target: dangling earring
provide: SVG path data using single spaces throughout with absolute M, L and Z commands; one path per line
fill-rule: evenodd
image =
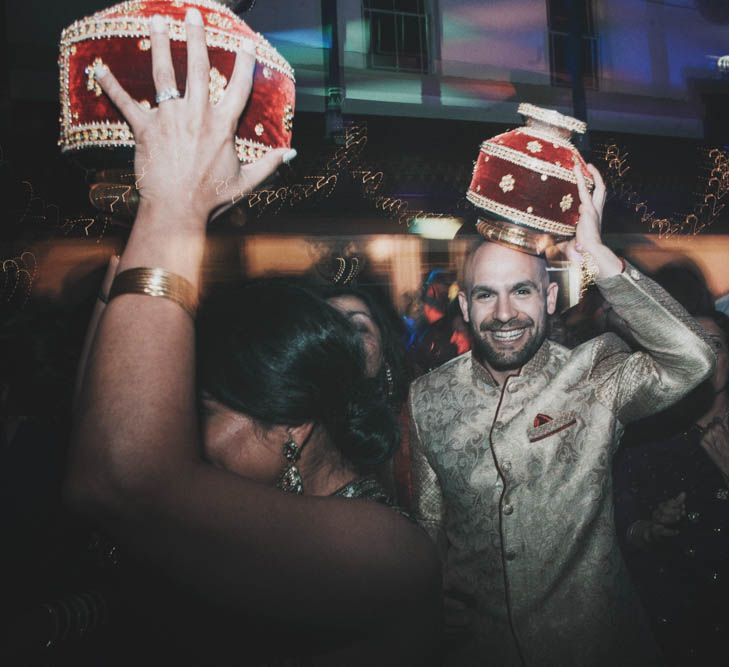
M 297 495 L 303 495 L 303 481 L 296 464 L 301 454 L 301 450 L 295 441 L 289 435 L 289 439 L 283 444 L 283 453 L 287 463 L 276 485 L 280 490 Z
M 387 362 L 384 362 L 384 370 L 386 385 L 386 391 L 388 400 L 391 400 L 393 398 L 395 389 L 392 369 Z

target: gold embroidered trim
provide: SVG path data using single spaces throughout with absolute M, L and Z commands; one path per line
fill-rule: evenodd
M 125 122 L 115 122 L 105 121 L 84 124 L 76 126 L 64 134 L 63 139 L 58 141 L 62 148 L 62 152 L 74 149 L 90 147 L 118 147 L 123 146 L 134 147 L 134 141 L 133 133 Z
M 117 37 L 150 38 L 149 22 L 145 19 L 137 18 L 100 18 L 96 15 L 75 22 L 61 33 L 61 49 L 74 43 L 90 39 Z M 255 43 L 257 60 L 268 67 L 276 70 L 295 82 L 293 67 L 259 34 L 255 34 L 258 39 Z M 236 53 L 247 38 L 229 34 L 221 30 L 207 26 L 206 31 L 206 42 L 208 47 L 219 48 Z M 169 19 L 170 40 L 185 41 L 184 21 Z
M 290 104 L 286 104 L 284 109 L 283 122 L 283 128 L 285 132 L 291 133 L 293 128 L 293 124 L 294 114 L 293 108 Z
M 127 0 L 95 13 L 95 16 L 104 16 L 115 13 L 135 13 L 140 11 L 144 8 L 145 4 L 142 0 Z M 227 6 L 214 0 L 192 0 L 188 2 L 189 5 L 226 14 L 232 18 L 237 19 L 237 15 Z M 185 3 L 178 0 L 174 0 L 170 3 L 177 8 L 182 8 Z
M 574 226 L 555 222 L 551 220 L 525 212 L 498 202 L 469 190 L 467 193 L 467 199 L 473 204 L 483 209 L 504 217 L 508 220 L 528 226 L 538 230 L 566 237 L 571 237 L 575 235 L 575 230 Z
M 240 161 L 249 163 L 257 160 L 261 158 L 274 147 L 248 139 L 243 139 L 237 136 L 235 138 L 235 146 L 237 155 Z
M 97 57 L 93 62 L 86 67 L 84 71 L 87 76 L 87 83 L 86 87 L 87 91 L 93 92 L 98 97 L 102 95 L 102 90 L 96 79 L 95 72 L 97 67 L 106 67 L 101 58 Z
M 228 82 L 227 78 L 222 74 L 221 74 L 217 68 L 211 66 L 209 77 L 209 101 L 214 105 L 218 103 L 222 97 L 226 86 Z
M 530 126 L 525 126 L 516 129 L 515 132 L 523 134 L 543 140 L 545 142 L 550 143 L 555 147 L 561 147 L 569 150 L 574 153 L 578 153 L 574 145 L 569 140 L 541 131 Z
M 546 109 L 527 103 L 521 103 L 518 108 L 518 113 L 524 116 L 547 123 L 551 125 L 569 130 L 580 134 L 584 134 L 588 128 L 586 123 L 573 117 L 562 114 L 552 109 Z
M 552 176 L 576 185 L 576 178 L 571 170 L 523 153 L 515 149 L 507 147 L 503 145 L 485 141 L 480 148 L 485 155 L 492 155 L 501 159 L 544 175 Z M 591 178 L 585 177 L 589 189 L 592 189 L 594 185 Z

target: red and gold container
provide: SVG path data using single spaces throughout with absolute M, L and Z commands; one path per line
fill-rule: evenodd
M 574 118 L 529 104 L 521 104 L 517 111 L 527 118 L 525 126 L 496 136 L 483 142 L 474 168 L 473 177 L 467 193 L 468 200 L 476 207 L 478 214 L 477 229 L 484 237 L 533 254 L 542 254 L 550 246 L 573 237 L 579 217 L 579 197 L 573 166 L 577 160 L 590 190 L 595 186 L 583 159 L 570 141 L 572 132 L 585 133 L 587 124 Z
M 94 67 L 99 64 L 107 65 L 128 93 L 143 106 L 153 106 L 155 97 L 150 46 L 150 18 L 157 13 L 166 17 L 169 23 L 172 55 L 178 88 L 184 93 L 186 77 L 185 15 L 188 8 L 197 8 L 203 17 L 211 67 L 210 97 L 214 102 L 223 92 L 232 74 L 237 50 L 246 39 L 256 45 L 256 62 L 253 87 L 249 102 L 239 122 L 235 140 L 238 157 L 243 162 L 253 162 L 271 149 L 291 146 L 295 98 L 294 72 L 288 62 L 259 34 L 255 32 L 224 4 L 210 0 L 129 0 L 75 22 L 64 30 L 61 37 L 59 58 L 61 115 L 59 144 L 63 153 L 98 148 L 133 147 L 134 139 L 131 129 L 94 79 Z

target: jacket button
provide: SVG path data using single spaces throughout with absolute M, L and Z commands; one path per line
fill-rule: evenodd
M 514 394 L 520 390 L 520 385 L 510 384 L 507 389 L 510 393 Z
M 503 513 L 506 515 L 510 515 L 513 513 L 514 509 L 512 505 L 508 503 L 503 506 Z
M 500 430 L 504 427 L 504 423 L 500 421 L 496 421 L 493 425 L 494 430 Z
M 636 270 L 632 268 L 629 272 L 630 277 L 634 280 L 638 281 L 641 277 L 640 273 Z
M 508 460 L 506 460 L 501 463 L 501 469 L 505 472 L 510 472 L 512 468 L 512 463 Z
M 511 561 L 515 560 L 516 556 L 516 552 L 512 550 L 507 550 L 505 554 L 505 556 L 507 561 Z

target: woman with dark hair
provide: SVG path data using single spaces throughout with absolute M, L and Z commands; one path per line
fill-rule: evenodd
M 250 51 L 241 50 L 222 99 L 213 105 L 208 94 L 210 68 L 200 12 L 188 9 L 186 31 L 188 72 L 184 97 L 167 94 L 176 88 L 166 23 L 154 16 L 150 36 L 154 78 L 161 101 L 150 111 L 128 96 L 108 68 L 96 67 L 95 78 L 129 122 L 134 136 L 140 205 L 91 348 L 79 398 L 66 493 L 73 506 L 95 518 L 126 550 L 222 605 L 266 623 L 268 655 L 285 661 L 305 656 L 307 664 L 426 664 L 437 659 L 440 587 L 438 563 L 427 536 L 406 518 L 380 503 L 341 497 L 343 488 L 358 481 L 359 469 L 379 460 L 394 442 L 386 419 L 365 388 L 361 358 L 347 337 L 355 338 L 344 320 L 296 288 L 246 287 L 237 302 L 208 304 L 197 342 L 194 321 L 208 218 L 257 186 L 292 154 L 274 149 L 252 165 L 239 165 L 232 133 L 249 96 L 255 59 Z M 261 637 L 249 633 L 237 645 L 236 660 L 252 665 L 250 644 Z M 203 390 L 202 421 L 197 406 L 196 366 Z
M 403 324 L 386 295 L 372 285 L 364 285 L 358 283 L 346 285 L 326 284 L 315 288 L 318 294 L 339 311 L 349 320 L 357 331 L 364 347 L 366 358 L 366 370 L 369 377 L 373 378 L 394 411 L 398 413 L 406 398 L 411 377 L 406 362 L 403 341 L 405 333 Z
M 365 349 L 367 374 L 373 379 L 381 394 L 385 396 L 392 412 L 400 426 L 400 445 L 391 461 L 378 470 L 377 476 L 389 493 L 395 496 L 399 505 L 409 510 L 412 493 L 412 477 L 409 442 L 409 421 L 407 413 L 403 408 L 412 376 L 407 363 L 404 346 L 405 327 L 386 295 L 370 284 L 357 283 L 317 285 L 314 289 L 353 324 Z M 345 263 L 351 260 L 345 257 Z
M 298 286 L 264 280 L 233 288 L 228 287 L 206 301 L 198 318 L 197 343 L 198 380 L 204 420 L 205 455 L 215 464 L 235 473 L 299 493 L 359 497 L 364 493 L 384 502 L 386 493 L 368 476 L 375 466 L 390 458 L 397 446 L 399 435 L 394 417 L 374 383 L 366 381 L 366 356 L 354 330 L 335 309 Z M 275 433 L 275 427 L 302 423 L 315 424 L 308 436 L 297 439 L 290 427 L 283 442 L 274 438 L 271 447 L 256 451 L 247 445 L 249 438 L 241 438 L 239 427 L 263 425 Z M 231 422 L 236 422 L 239 428 L 230 429 Z M 227 437 L 216 436 L 226 430 Z

